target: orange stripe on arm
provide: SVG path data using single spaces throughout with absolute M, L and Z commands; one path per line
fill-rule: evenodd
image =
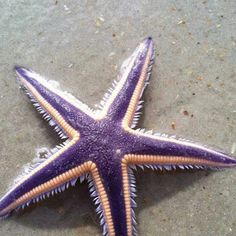
M 106 117 L 117 120 L 123 121 L 125 125 L 130 125 L 133 118 L 138 105 L 139 100 L 142 94 L 146 84 L 149 78 L 150 71 L 154 56 L 154 48 L 153 43 L 151 38 L 146 38 L 142 43 L 138 45 L 133 54 L 127 59 L 122 67 L 121 71 L 122 71 L 118 81 L 113 91 L 109 92 L 107 97 L 109 97 L 104 100 L 104 104 L 101 111 L 98 115 L 97 119 L 102 119 Z

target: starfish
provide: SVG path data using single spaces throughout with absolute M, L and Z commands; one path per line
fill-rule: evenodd
M 164 135 L 136 129 L 142 103 L 141 99 L 144 89 L 148 83 L 154 58 L 154 49 L 153 40 L 149 37 L 139 44 L 133 53 L 122 65 L 120 75 L 101 103 L 101 107 L 96 112 L 66 92 L 60 90 L 51 83 L 31 70 L 21 67 L 16 67 L 17 79 L 21 86 L 26 92 L 37 109 L 49 122 L 64 140 L 63 144 L 49 152 L 46 159 L 40 160 L 32 166 L 29 171 L 19 178 L 7 193 L 0 199 L 0 217 L 6 217 L 14 210 L 20 209 L 33 203 L 67 189 L 70 185 L 74 186 L 77 180 L 87 179 L 92 197 L 97 208 L 97 212 L 100 216 L 100 222 L 103 227 L 103 235 L 118 236 L 127 236 L 136 235 L 136 224 L 134 211 L 135 203 L 134 199 L 136 195 L 135 182 L 133 171 L 137 166 L 163 170 L 170 170 L 178 168 L 185 169 L 217 168 L 236 167 L 236 161 L 233 157 L 187 141 Z

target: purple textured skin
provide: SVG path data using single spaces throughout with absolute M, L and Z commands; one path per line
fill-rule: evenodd
M 19 74 L 23 77 L 40 93 L 42 97 L 54 107 L 73 128 L 78 130 L 80 134 L 80 138 L 77 144 L 71 147 L 58 158 L 28 179 L 3 198 L 0 202 L 0 212 L 15 200 L 35 187 L 85 162 L 90 160 L 96 163 L 101 178 L 108 196 L 116 235 L 123 236 L 127 236 L 126 216 L 121 167 L 121 161 L 125 154 L 138 154 L 157 155 L 176 156 L 193 157 L 213 161 L 219 163 L 229 164 L 229 166 L 236 166 L 236 160 L 225 154 L 208 149 L 184 144 L 176 143 L 170 141 L 163 141 L 150 137 L 139 136 L 124 130 L 121 126 L 121 122 L 125 115 L 135 88 L 140 78 L 140 74 L 149 49 L 153 50 L 153 43 L 150 37 L 144 41 L 145 47 L 138 55 L 135 62 L 135 66 L 131 70 L 127 79 L 119 93 L 108 110 L 106 117 L 100 121 L 95 120 L 85 113 L 56 94 L 50 91 L 36 80 L 30 77 L 25 73 L 26 69 L 18 67 L 16 69 Z

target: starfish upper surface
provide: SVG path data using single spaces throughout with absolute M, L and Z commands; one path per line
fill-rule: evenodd
M 135 166 L 143 166 L 155 169 L 196 168 L 220 168 L 236 166 L 236 159 L 227 155 L 187 141 L 180 140 L 170 137 L 134 129 L 139 117 L 142 101 L 140 101 L 143 91 L 148 82 L 154 57 L 154 46 L 151 38 L 147 38 L 138 45 L 134 52 L 125 62 L 122 66 L 120 76 L 113 86 L 105 96 L 98 111 L 94 111 L 68 93 L 62 92 L 46 80 L 31 70 L 20 67 L 16 67 L 17 78 L 22 88 L 24 88 L 34 105 L 43 115 L 65 140 L 61 146 L 54 149 L 45 160 L 35 164 L 28 173 L 24 174 L 6 194 L 0 199 L 0 216 L 4 217 L 14 210 L 19 209 L 41 199 L 62 191 L 75 183 L 78 178 L 88 180 L 91 194 L 97 207 L 97 212 L 100 216 L 103 227 L 103 235 L 130 236 L 136 234 L 134 209 L 135 205 L 135 180 L 132 172 Z

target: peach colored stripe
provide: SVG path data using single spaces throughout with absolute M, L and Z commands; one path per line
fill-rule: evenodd
M 42 184 L 34 188 L 17 199 L 11 204 L 1 211 L 1 215 L 2 214 L 6 213 L 31 200 L 58 187 L 65 183 L 66 183 L 86 173 L 91 172 L 92 175 L 101 201 L 102 207 L 104 211 L 104 216 L 107 224 L 109 235 L 114 236 L 115 236 L 115 234 L 109 201 L 100 177 L 99 174 L 96 164 L 91 161 L 88 161 L 83 164 L 68 171 Z
M 130 190 L 129 186 L 128 165 L 131 164 L 135 164 L 139 165 L 139 164 L 143 165 L 148 164 L 164 165 L 165 164 L 182 165 L 186 164 L 191 165 L 198 165 L 217 166 L 222 167 L 227 166 L 222 163 L 218 163 L 213 161 L 204 160 L 199 158 L 194 158 L 174 156 L 165 156 L 145 155 L 128 154 L 123 157 L 122 162 L 123 187 L 126 213 L 127 232 L 128 236 L 132 236 L 132 222 L 131 203 Z
M 92 161 L 89 161 L 62 174 L 38 186 L 34 188 L 17 199 L 14 202 L 4 209 L 3 209 L 1 213 L 4 213 L 10 211 L 36 197 L 51 190 L 56 188 L 69 181 L 84 174 L 90 170 L 92 165 Z
M 68 137 L 73 138 L 76 136 L 79 137 L 79 134 L 77 130 L 73 129 L 63 118 L 58 111 L 49 104 L 39 93 L 31 84 L 22 77 L 20 77 L 21 82 L 23 83 L 32 94 L 43 109 L 47 111 L 51 116 L 66 133 Z
M 149 155 L 145 155 L 127 154 L 129 155 L 125 155 L 124 157 L 127 162 L 131 164 L 154 164 L 159 165 L 157 164 L 163 165 L 167 164 L 178 165 L 205 165 L 215 167 L 215 166 L 220 167 L 228 166 L 227 164 L 216 162 L 199 158 L 195 157 L 191 157 L 173 156 L 169 156 Z
M 152 53 L 152 51 L 150 47 L 146 57 L 144 65 L 142 69 L 140 77 L 135 89 L 135 90 L 130 101 L 129 105 L 124 118 L 123 119 L 122 126 L 125 127 L 129 127 L 131 123 L 136 110 L 136 107 L 138 103 L 140 96 L 140 94 L 142 90 L 146 79 L 147 73 L 147 71 Z
M 108 198 L 105 190 L 100 177 L 99 174 L 98 169 L 97 169 L 95 164 L 94 163 L 91 172 L 92 175 L 96 186 L 97 192 L 98 190 L 99 198 L 100 198 L 104 213 L 104 215 L 106 222 L 108 230 L 109 236 L 115 236 L 115 232 L 112 218 L 110 206 Z
M 132 220 L 131 205 L 131 201 L 129 185 L 128 167 L 128 163 L 125 157 L 122 160 L 122 164 L 121 166 L 122 170 L 123 182 L 124 200 L 125 204 L 126 218 L 127 232 L 127 236 L 132 236 Z

